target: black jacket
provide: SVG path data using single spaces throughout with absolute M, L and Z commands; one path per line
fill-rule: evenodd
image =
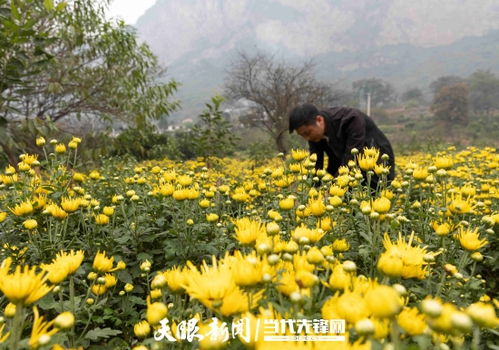
M 388 164 L 391 168 L 387 179 L 392 180 L 395 176 L 395 163 L 394 154 L 390 143 L 384 134 L 378 128 L 370 117 L 355 108 L 336 107 L 319 113 L 325 118 L 326 131 L 325 133 L 328 139 L 323 139 L 318 142 L 309 142 L 310 152 L 317 154 L 316 169 L 323 169 L 324 165 L 324 152 L 328 155 L 328 164 L 327 171 L 331 174 L 336 176 L 339 167 L 346 164 L 355 157 L 351 155 L 351 149 L 356 148 L 361 152 L 364 147 L 375 147 L 380 149 L 380 161 L 382 153 L 389 156 Z

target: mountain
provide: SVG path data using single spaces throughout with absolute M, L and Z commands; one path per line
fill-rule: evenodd
M 477 69 L 491 69 L 499 72 L 499 2 L 495 0 L 421 0 L 415 1 L 397 0 L 177 0 L 158 0 L 136 23 L 137 32 L 168 69 L 168 75 L 183 83 L 178 94 L 184 108 L 181 117 L 200 112 L 204 103 L 216 92 L 221 93 L 226 69 L 241 50 L 251 51 L 262 50 L 291 61 L 298 61 L 313 58 L 317 65 L 317 76 L 324 81 L 339 82 L 348 88 L 353 80 L 369 77 L 378 77 L 389 81 L 400 89 L 416 86 L 426 88 L 430 82 L 442 75 L 453 74 L 466 76 Z

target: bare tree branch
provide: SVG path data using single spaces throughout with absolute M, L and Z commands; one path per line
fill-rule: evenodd
M 299 103 L 313 103 L 323 106 L 325 102 L 331 99 L 332 89 L 329 85 L 320 82 L 315 79 L 314 72 L 315 65 L 311 60 L 298 65 L 294 65 L 276 60 L 273 56 L 269 56 L 259 52 L 253 55 L 241 51 L 228 70 L 225 85 L 225 93 L 229 99 L 235 100 L 242 99 L 248 100 L 259 106 L 261 122 L 260 126 L 274 138 L 278 149 L 283 152 L 288 151 L 287 138 L 287 132 L 288 126 L 287 117 L 291 109 Z

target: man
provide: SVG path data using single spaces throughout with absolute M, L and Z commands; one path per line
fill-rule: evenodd
M 390 166 L 390 171 L 387 177 L 389 182 L 395 177 L 395 171 L 394 154 L 390 143 L 384 134 L 380 131 L 371 118 L 362 112 L 354 108 L 336 107 L 320 112 L 314 105 L 304 104 L 294 108 L 289 116 L 289 132 L 291 133 L 295 130 L 301 136 L 308 141 L 311 153 L 317 153 L 316 169 L 322 169 L 324 165 L 324 153 L 328 154 L 328 162 L 327 171 L 331 174 L 336 176 L 340 166 L 347 165 L 348 161 L 355 159 L 350 150 L 356 147 L 361 153 L 364 147 L 377 147 L 380 151 L 380 162 L 382 154 L 386 154 L 389 158 L 386 164 Z M 375 189 L 379 178 L 374 176 L 371 185 Z

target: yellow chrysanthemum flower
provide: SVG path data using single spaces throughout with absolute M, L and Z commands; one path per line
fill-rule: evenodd
M 489 243 L 486 239 L 480 239 L 480 236 L 478 232 L 478 227 L 473 230 L 466 228 L 460 228 L 458 232 L 455 237 L 458 239 L 462 247 L 467 250 L 472 251 L 477 250 L 483 247 Z
M 189 260 L 187 263 L 188 270 L 184 273 L 186 274 L 184 282 L 182 286 L 191 297 L 197 299 L 208 308 L 215 309 L 219 308 L 222 304 L 225 297 L 234 290 L 237 286 L 232 276 L 232 273 L 228 265 L 217 262 L 216 258 L 212 256 L 212 266 L 208 266 L 205 260 L 199 271 Z
M 417 180 L 424 181 L 430 174 L 427 167 L 420 167 L 415 169 L 414 169 L 412 174 L 414 178 L 415 179 Z
M 36 145 L 40 147 L 44 145 L 45 145 L 46 141 L 44 138 L 45 137 L 40 137 L 42 136 L 36 138 Z
M 169 270 L 163 272 L 163 274 L 167 282 L 168 287 L 172 292 L 176 294 L 180 293 L 184 291 L 184 289 L 183 285 L 186 283 L 185 278 L 187 274 L 186 268 L 182 269 L 178 267 L 174 267 Z
M 54 149 L 56 153 L 65 153 L 66 151 L 66 146 L 64 144 L 60 143 L 56 145 Z
M 397 321 L 400 327 L 408 334 L 412 336 L 423 334 L 426 330 L 427 326 L 424 315 L 420 313 L 416 307 L 409 308 L 407 307 L 402 310 L 402 312 L 397 315 Z
M 306 158 L 309 154 L 309 152 L 308 150 L 300 149 L 294 149 L 292 150 L 291 151 L 291 156 L 293 160 L 297 161 L 301 161 Z
M 21 216 L 26 215 L 32 213 L 34 209 L 32 204 L 31 201 L 26 201 L 16 205 L 12 210 L 12 208 L 10 209 L 13 214 L 17 216 Z
M 374 148 L 364 148 L 363 153 L 358 155 L 357 158 L 357 162 L 360 168 L 365 171 L 374 170 L 376 166 L 379 156 L 379 150 Z
M 27 266 L 17 266 L 14 272 L 9 273 L 11 262 L 10 258 L 3 261 L 3 262 L 0 268 L 0 289 L 9 300 L 14 304 L 30 305 L 44 296 L 51 291 L 52 287 L 47 286 L 46 281 L 48 277 L 45 272 L 40 273 L 36 273 L 36 268 Z
M 473 205 L 472 198 L 468 197 L 464 198 L 463 197 L 461 193 L 453 193 L 450 197 L 448 207 L 449 211 L 454 214 L 466 214 L 472 212 L 473 208 Z
M 50 203 L 45 207 L 44 212 L 58 219 L 63 219 L 67 217 L 68 215 L 68 213 L 66 212 L 56 204 L 54 203 Z
M 236 251 L 233 256 L 227 257 L 225 258 L 232 272 L 234 279 L 235 283 L 240 286 L 250 286 L 255 285 L 262 282 L 263 276 L 263 269 L 264 265 L 261 258 L 256 256 L 256 252 L 254 251 L 249 255 L 244 256 L 240 251 Z
M 451 224 L 448 222 L 440 223 L 436 222 L 432 222 L 432 226 L 436 234 L 440 236 L 444 236 L 449 234 L 451 232 L 452 228 Z
M 22 161 L 22 162 L 28 165 L 37 165 L 41 164 L 38 161 L 38 155 L 23 154 L 19 157 Z
M 435 159 L 435 166 L 439 169 L 450 169 L 454 165 L 454 161 L 449 157 L 440 156 Z
M 139 322 L 134 325 L 134 334 L 139 338 L 145 338 L 151 332 L 151 328 L 148 322 L 144 320 Z
M 310 229 L 306 227 L 306 226 L 302 224 L 293 231 L 292 234 L 293 239 L 298 242 L 303 241 L 303 239 L 308 240 L 308 242 L 310 242 L 314 243 L 318 241 L 323 237 L 325 233 L 321 230 L 317 229 Z
M 33 349 L 37 349 L 39 346 L 47 343 L 51 336 L 59 331 L 59 328 L 53 327 L 55 322 L 54 320 L 50 321 L 45 321 L 43 316 L 39 315 L 38 309 L 35 305 L 33 308 L 34 318 L 33 325 L 29 342 L 30 347 Z
M 35 229 L 38 225 L 37 221 L 34 219 L 28 219 L 23 222 L 23 227 L 29 230 L 31 230 Z
M 48 276 L 49 281 L 53 284 L 58 284 L 64 280 L 68 276 L 74 274 L 81 264 L 83 260 L 84 256 L 83 250 L 73 251 L 72 249 L 70 252 L 66 252 L 62 251 L 56 254 L 56 258 L 49 264 L 42 264 L 41 268 L 49 273 Z
M 283 210 L 291 210 L 294 206 L 295 202 L 294 198 L 290 197 L 286 198 L 285 198 L 279 201 L 279 207 Z
M 392 243 L 387 233 L 385 233 L 383 244 L 386 250 L 382 254 L 378 263 L 378 269 L 385 274 L 389 276 L 398 276 L 398 267 L 402 262 L 402 269 L 400 276 L 404 278 L 414 278 L 423 279 L 428 275 L 427 263 L 424 256 L 428 254 L 426 248 L 411 246 L 414 239 L 414 232 L 412 232 L 408 242 L 399 233 L 399 237 L 396 243 Z M 400 262 L 396 262 L 397 258 Z M 433 253 L 432 255 L 437 255 Z
M 326 211 L 326 206 L 324 203 L 322 196 L 318 196 L 317 198 L 310 198 L 307 204 L 307 208 L 312 215 L 318 217 L 322 216 Z
M 394 316 L 400 312 L 403 304 L 400 296 L 395 289 L 389 286 L 379 285 L 368 291 L 365 296 L 366 303 L 368 308 L 371 312 L 373 316 L 380 318 L 385 318 Z
M 95 220 L 96 224 L 100 225 L 104 225 L 108 224 L 110 220 L 109 216 L 108 216 L 104 214 L 99 214 L 95 216 Z
M 79 209 L 79 207 L 81 203 L 81 198 L 62 198 L 61 202 L 61 206 L 66 212 L 71 213 Z
M 376 212 L 382 214 L 386 213 L 390 210 L 391 204 L 390 200 L 389 199 L 384 197 L 380 197 L 375 199 L 372 204 L 372 209 Z
M 245 218 L 234 220 L 235 228 L 235 238 L 242 244 L 249 245 L 254 244 L 259 237 L 266 236 L 266 230 L 264 224 L 258 221 L 245 217 Z
M 107 257 L 105 251 L 102 252 L 98 251 L 94 259 L 93 264 L 93 269 L 99 272 L 105 273 L 110 272 L 121 269 L 120 264 L 121 262 L 114 268 L 113 269 L 114 257 Z

